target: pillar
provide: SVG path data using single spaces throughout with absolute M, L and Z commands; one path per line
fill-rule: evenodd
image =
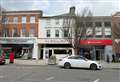
M 38 60 L 39 59 L 38 54 L 38 44 L 36 43 L 34 43 L 33 51 L 32 58 Z

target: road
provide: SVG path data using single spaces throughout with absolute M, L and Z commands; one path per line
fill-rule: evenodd
M 31 66 L 15 65 L 3 65 L 1 66 L 0 67 L 0 82 L 120 82 L 120 69 L 106 69 L 94 71 L 86 69 L 68 69 L 60 68 L 56 66 Z

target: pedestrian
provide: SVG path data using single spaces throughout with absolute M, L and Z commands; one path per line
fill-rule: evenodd
M 107 63 L 111 62 L 109 60 L 109 55 L 107 55 Z
M 116 55 L 112 54 L 112 62 L 115 62 L 115 56 Z
M 14 62 L 14 53 L 11 51 L 9 54 L 9 63 L 13 64 Z

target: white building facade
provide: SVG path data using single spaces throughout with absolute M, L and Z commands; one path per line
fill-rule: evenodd
M 64 24 L 63 24 L 65 20 L 64 17 L 42 17 L 41 19 L 40 17 L 39 24 L 40 22 L 39 27 L 38 41 L 39 49 L 39 58 L 42 59 L 46 59 L 46 55 L 47 55 L 49 59 L 51 55 L 52 56 L 56 56 L 57 59 L 58 57 L 58 59 L 67 55 L 75 53 L 74 52 L 74 50 L 73 50 L 71 42 L 69 40 L 71 39 L 68 39 L 69 32 L 65 32 L 68 30 L 63 29 L 68 27 L 64 27 Z

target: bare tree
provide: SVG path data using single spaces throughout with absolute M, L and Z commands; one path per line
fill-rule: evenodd
M 2 34 L 0 36 L 5 37 L 10 36 L 9 32 L 10 34 L 8 27 L 7 29 L 7 24 L 8 20 L 6 14 L 6 10 L 0 6 L 0 19 L 1 17 L 0 21 L 1 27 L 0 32 L 1 30 L 0 34 Z
M 69 14 L 67 17 L 64 18 L 63 24 L 64 36 L 66 32 L 67 37 L 66 35 L 67 38 L 66 39 L 71 45 L 72 43 L 72 47 L 73 47 L 75 51 L 75 55 L 76 53 L 78 56 L 81 45 L 80 42 L 81 39 L 87 39 L 87 34 L 86 33 L 88 29 L 89 28 L 93 29 L 92 20 L 92 13 L 88 8 L 84 8 L 80 15 L 79 13 L 76 15 Z

